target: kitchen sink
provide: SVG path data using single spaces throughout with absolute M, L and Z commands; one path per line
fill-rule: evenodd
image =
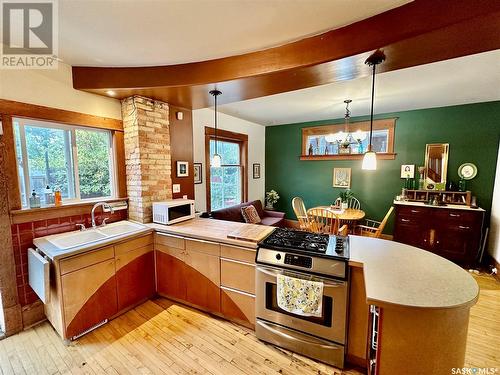
M 83 231 L 76 231 L 48 236 L 44 238 L 58 249 L 54 250 L 60 253 L 61 252 L 76 247 L 88 245 L 94 245 L 99 242 L 105 241 L 114 237 L 125 236 L 132 233 L 146 229 L 144 225 L 134 223 L 127 221 L 121 221 L 119 222 L 112 223 L 104 226 Z
M 109 236 L 105 234 L 101 233 L 97 230 L 90 230 L 84 231 L 72 232 L 55 236 L 52 238 L 48 238 L 48 241 L 58 248 L 62 250 L 86 244 L 91 243 L 104 239 Z

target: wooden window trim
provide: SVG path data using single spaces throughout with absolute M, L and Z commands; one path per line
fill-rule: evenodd
M 0 116 L 2 120 L 4 134 L 3 136 L 7 151 L 6 156 L 6 173 L 9 177 L 7 182 L 9 194 L 9 206 L 10 210 L 19 210 L 22 208 L 18 178 L 17 167 L 17 162 L 15 152 L 15 143 L 12 120 L 13 117 L 26 118 L 37 120 L 57 122 L 62 124 L 101 129 L 110 130 L 112 134 L 114 166 L 114 175 L 116 183 L 115 190 L 116 198 L 123 198 L 127 197 L 124 143 L 123 124 L 121 120 L 103 117 L 25 103 L 8 100 L 0 99 Z
M 219 140 L 240 143 L 240 156 L 242 168 L 242 201 L 245 202 L 248 200 L 248 135 L 219 129 L 217 129 L 217 139 Z M 206 207 L 207 213 L 211 211 L 211 189 L 210 160 L 210 140 L 215 137 L 215 129 L 212 127 L 205 127 L 205 157 L 206 179 Z
M 300 159 L 303 160 L 353 160 L 362 159 L 363 155 L 359 154 L 324 155 L 313 155 L 311 156 L 307 154 L 307 140 L 308 136 L 317 135 L 321 135 L 343 131 L 345 127 L 344 123 L 340 123 L 338 124 L 333 124 L 302 128 L 302 147 Z M 388 119 L 374 120 L 373 125 L 373 130 L 388 130 L 388 138 L 387 153 L 377 153 L 378 157 L 383 160 L 394 160 L 396 155 L 394 152 L 394 138 L 395 126 L 397 118 L 390 118 Z M 370 131 L 370 121 L 362 121 L 360 122 L 351 122 L 349 125 L 349 131 L 354 132 L 359 129 L 365 131 Z

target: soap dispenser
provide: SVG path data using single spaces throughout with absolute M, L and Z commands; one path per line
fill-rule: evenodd
M 36 193 L 34 189 L 29 200 L 30 206 L 30 208 L 40 208 L 41 206 L 40 198 Z

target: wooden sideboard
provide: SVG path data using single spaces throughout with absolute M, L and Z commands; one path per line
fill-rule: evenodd
M 476 261 L 480 248 L 482 236 L 482 228 L 484 216 L 484 209 L 464 209 L 421 205 L 400 203 L 395 205 L 395 217 L 394 240 L 403 243 L 427 250 L 455 262 L 466 265 L 471 265 Z

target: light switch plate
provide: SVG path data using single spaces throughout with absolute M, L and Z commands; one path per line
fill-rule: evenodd
M 173 184 L 173 193 L 180 193 L 180 184 Z

